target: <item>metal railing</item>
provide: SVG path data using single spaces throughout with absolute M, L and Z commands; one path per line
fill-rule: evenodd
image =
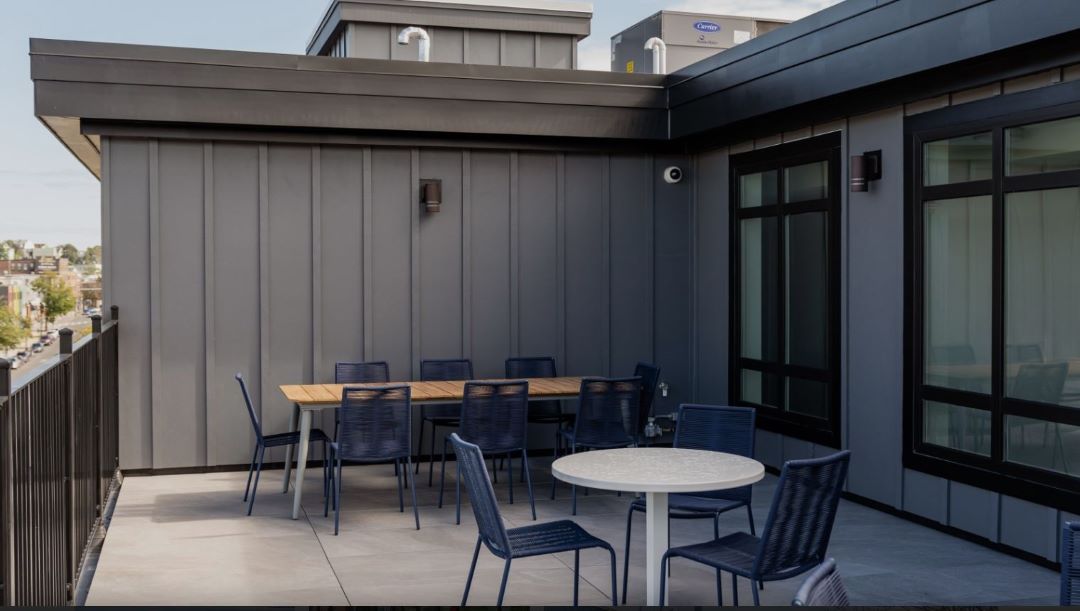
M 118 477 L 118 309 L 113 306 L 110 322 L 104 325 L 100 316 L 93 317 L 92 333 L 74 345 L 71 329 L 60 331 L 60 353 L 31 376 L 12 386 L 10 363 L 0 358 L 0 603 L 6 606 L 66 605 L 71 602 L 87 550 L 101 521 L 108 497 Z

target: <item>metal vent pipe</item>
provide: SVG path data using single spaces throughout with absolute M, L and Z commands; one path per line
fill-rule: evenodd
M 667 45 L 660 37 L 653 37 L 647 41 L 644 48 L 648 51 L 652 51 L 654 72 L 657 74 L 667 74 L 666 60 L 667 52 Z
M 406 28 L 401 31 L 398 37 L 398 44 L 405 46 L 411 43 L 413 39 L 419 39 L 419 62 L 430 62 L 430 52 L 431 40 L 427 31 L 419 27 L 412 26 Z

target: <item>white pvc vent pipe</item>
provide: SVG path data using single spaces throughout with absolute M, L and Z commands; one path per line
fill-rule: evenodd
M 667 74 L 666 60 L 667 52 L 667 45 L 660 37 L 653 37 L 647 41 L 644 48 L 648 51 L 652 51 L 654 72 L 657 74 Z
M 419 62 L 430 62 L 430 56 L 431 39 L 427 31 L 419 27 L 412 26 L 406 28 L 401 31 L 398 37 L 398 44 L 405 46 L 409 44 L 415 39 L 419 39 Z

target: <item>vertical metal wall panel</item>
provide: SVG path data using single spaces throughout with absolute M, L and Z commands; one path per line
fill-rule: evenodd
M 350 57 L 373 59 L 390 59 L 391 47 L 396 45 L 396 41 L 391 40 L 391 27 L 385 24 L 353 23 L 351 27 L 352 36 L 348 51 Z
M 254 402 L 261 401 L 260 355 L 259 216 L 259 150 L 257 145 L 216 143 L 213 152 L 214 242 L 213 279 L 214 291 L 212 307 L 215 325 L 211 348 L 214 353 L 214 369 L 207 373 L 207 383 L 213 386 L 211 394 L 217 400 L 207 406 L 207 453 L 209 465 L 243 464 L 250 460 L 250 450 L 254 441 L 251 426 L 234 374 L 243 373 Z M 122 350 L 126 350 L 129 329 L 125 328 Z
M 269 242 L 269 346 L 262 347 L 269 355 L 269 371 L 264 372 L 264 388 L 268 388 L 267 395 L 262 398 L 262 425 L 268 431 L 287 431 L 291 407 L 277 389 L 282 380 L 313 381 L 313 366 L 310 348 L 312 340 L 311 186 L 311 151 L 309 147 L 270 145 L 268 152 Z M 276 452 L 273 459 L 281 460 L 284 452 Z
M 110 139 L 109 184 L 110 188 L 109 217 L 111 242 L 109 246 L 112 267 L 109 271 L 113 302 L 122 306 L 125 320 L 130 322 L 130 328 L 125 328 L 119 368 L 121 466 L 126 469 L 153 467 L 153 440 L 150 357 L 151 348 L 150 325 L 149 160 L 149 141 L 118 139 Z
M 565 233 L 565 286 L 563 292 L 566 316 L 564 334 L 566 345 L 566 361 L 562 367 L 569 375 L 588 375 L 607 374 L 604 367 L 609 339 L 604 332 L 608 315 L 606 308 L 607 273 L 603 266 L 605 258 L 603 203 L 608 185 L 604 183 L 604 165 L 607 158 L 597 155 L 566 155 L 565 178 L 566 199 L 563 229 Z
M 904 475 L 903 510 L 943 524 L 948 523 L 948 480 L 912 470 L 905 470 Z
M 776 433 L 758 428 L 756 432 L 755 445 L 755 459 L 770 467 L 778 468 L 782 466 L 783 442 L 783 436 Z
M 411 334 L 411 269 L 410 220 L 414 203 L 411 198 L 412 190 L 410 183 L 410 151 L 401 149 L 373 149 L 372 154 L 372 289 L 373 326 L 370 330 L 373 341 L 373 359 L 389 361 L 392 380 L 410 379 L 412 373 Z
M 1001 495 L 1000 513 L 1000 543 L 1032 553 L 1052 561 L 1057 559 L 1058 545 L 1061 534 L 1058 525 L 1058 510 L 1005 495 Z
M 950 482 L 949 488 L 949 518 L 948 525 L 961 529 L 993 541 L 998 541 L 999 515 L 999 497 L 997 493 L 955 482 Z
M 537 34 L 537 46 L 536 67 L 540 68 L 563 69 L 573 69 L 573 52 L 575 44 L 571 37 L 561 35 Z
M 850 408 L 847 413 L 848 447 L 856 458 L 852 461 L 848 481 L 851 492 L 897 507 L 901 506 L 902 470 L 902 418 L 904 331 L 904 211 L 903 108 L 896 108 L 849 119 L 848 146 L 851 151 L 884 149 L 882 179 L 875 182 L 869 192 L 849 194 L 847 204 L 846 259 L 844 263 L 843 282 L 849 289 L 846 311 L 847 345 L 845 380 Z
M 320 260 L 319 271 L 321 278 L 321 361 L 318 368 L 321 381 L 333 381 L 333 365 L 338 361 L 362 361 L 364 357 L 363 230 L 362 208 L 363 180 L 363 150 L 358 148 L 324 147 L 321 152 Z
M 502 48 L 500 66 L 536 67 L 536 42 L 535 35 L 530 33 L 504 32 L 502 36 Z
M 695 332 L 692 338 L 696 366 L 695 377 L 694 400 L 705 403 L 728 404 L 729 288 L 729 251 L 730 219 L 728 155 L 726 149 L 703 154 L 698 157 L 691 179 L 695 190 L 695 273 L 693 295 L 695 301 Z
M 418 202 L 420 230 L 419 294 L 421 351 L 416 359 L 459 358 L 463 355 L 462 269 L 462 153 L 458 151 L 428 150 L 420 152 L 420 179 L 437 179 L 442 181 L 442 209 L 437 213 L 425 213 Z
M 503 152 L 477 152 L 471 152 L 471 191 L 470 238 L 471 286 L 465 288 L 471 292 L 471 307 L 472 331 L 470 352 L 476 376 L 487 377 L 504 375 L 504 359 L 511 354 L 510 335 L 510 154 Z
M 433 28 L 430 34 L 432 38 L 431 57 L 431 62 L 453 63 L 462 64 L 464 60 L 464 30 L 453 28 Z
M 611 342 L 610 368 L 613 376 L 631 375 L 637 362 L 653 362 L 653 232 L 652 163 L 649 155 L 611 155 L 609 181 L 610 205 L 610 327 Z
M 557 167 L 555 154 L 521 152 L 518 156 L 518 213 L 516 230 L 519 237 L 517 248 L 518 265 L 516 271 L 518 286 L 518 320 L 520 343 L 517 351 L 523 356 L 556 354 L 558 347 L 557 294 Z
M 662 378 L 671 386 L 668 398 L 657 397 L 654 412 L 660 414 L 674 412 L 680 404 L 689 400 L 691 395 L 689 366 L 690 314 L 689 296 L 690 292 L 690 188 L 687 181 L 672 186 L 662 179 L 662 170 L 669 166 L 687 167 L 687 159 L 682 156 L 656 157 L 653 170 L 655 209 L 655 275 L 654 292 L 656 325 L 654 330 L 655 360 L 663 367 Z
M 501 38 L 499 32 L 480 30 L 468 30 L 465 34 L 466 41 L 465 46 L 465 62 L 469 64 L 486 65 L 500 65 L 501 59 Z
M 203 234 L 204 186 L 203 144 L 196 142 L 161 141 L 158 152 L 159 228 L 159 265 L 156 271 L 160 279 L 160 337 L 153 343 L 161 362 L 160 377 L 152 382 L 160 388 L 161 402 L 153 406 L 154 435 L 153 450 L 155 468 L 197 466 L 206 465 L 205 347 Z

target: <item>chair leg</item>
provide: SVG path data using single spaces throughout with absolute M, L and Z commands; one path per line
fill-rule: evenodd
M 751 535 L 756 536 L 754 520 L 751 506 L 747 503 L 747 509 L 750 531 Z
M 716 581 L 718 607 L 723 607 L 722 578 L 722 573 L 720 569 L 716 569 Z
M 404 472 L 406 483 L 411 492 L 414 515 L 417 530 L 420 530 L 420 524 L 417 501 L 415 483 L 413 476 L 411 474 L 411 457 L 407 455 L 405 465 L 401 468 Z
M 420 431 L 419 438 L 417 446 L 418 451 L 422 451 L 423 446 L 424 434 L 424 428 L 423 409 L 421 409 L 421 416 Z M 417 457 L 418 459 L 415 468 L 415 474 L 419 475 L 419 470 L 421 461 L 419 453 Z M 433 456 L 429 456 L 428 459 L 433 461 Z
M 556 430 L 556 442 L 553 451 L 553 456 L 552 463 L 560 457 L 561 449 L 561 427 Z M 557 480 L 552 472 L 551 483 L 550 500 L 555 500 Z
M 628 577 L 630 549 L 631 537 L 632 521 L 634 510 L 632 504 L 628 510 L 625 541 L 624 568 L 623 576 L 622 599 L 622 604 L 625 605 L 627 601 Z
M 431 434 L 429 458 L 429 489 L 433 484 L 433 471 L 434 461 L 435 443 L 436 433 L 438 428 L 435 422 L 431 422 Z M 444 448 L 445 446 L 446 439 L 444 436 Z
M 501 608 L 503 605 L 504 596 L 508 578 L 511 563 L 511 559 L 508 558 L 505 563 L 500 589 L 497 602 L 497 607 Z
M 461 473 L 460 462 L 455 462 L 456 468 L 455 491 L 456 519 L 456 524 L 460 526 L 461 520 Z
M 758 588 L 754 587 L 754 583 L 751 579 L 751 590 L 753 594 L 754 606 L 760 606 L 759 593 Z
M 577 608 L 579 599 L 580 565 L 580 550 L 574 550 L 574 573 L 573 596 L 573 606 Z
M 399 460 L 395 459 L 394 463 L 395 471 L 397 476 L 397 480 L 399 496 L 399 512 L 404 513 L 404 496 L 402 476 L 400 472 L 399 465 Z
M 520 483 L 525 483 L 527 475 L 526 470 L 527 472 L 527 458 L 523 458 L 522 462 L 520 478 Z
M 265 456 L 265 447 L 259 447 L 259 456 L 252 488 L 248 506 L 247 515 L 250 516 L 252 512 L 257 490 L 259 480 Z
M 522 451 L 522 468 L 527 488 L 533 521 L 537 519 L 535 507 L 535 501 L 528 461 L 527 450 L 523 448 Z
M 509 504 L 514 504 L 513 491 L 513 470 L 512 457 L 508 452 L 507 459 L 508 468 L 507 475 L 507 480 L 509 495 Z
M 335 501 L 335 509 L 334 532 L 336 537 L 339 533 L 340 509 L 341 503 L 340 497 L 342 480 L 342 460 L 340 454 L 336 456 L 336 470 L 337 474 L 334 493 Z
M 493 455 L 491 460 L 492 466 L 491 473 L 493 480 L 493 484 L 498 484 L 498 470 L 496 462 L 497 458 Z
M 472 558 L 465 588 L 461 604 L 462 608 L 466 606 L 478 558 L 482 543 L 482 539 L 478 536 L 477 541 Z
M 326 486 L 326 494 L 324 498 L 324 517 L 328 517 L 329 510 L 331 499 L 333 495 L 334 486 L 333 469 L 331 457 L 327 455 L 324 461 L 329 467 L 329 474 Z
M 732 591 L 733 603 L 735 607 L 739 606 L 738 595 L 737 576 L 732 572 Z
M 250 464 L 248 477 L 242 502 L 246 502 L 248 499 L 251 484 L 259 449 L 259 445 L 256 445 Z
M 669 561 L 669 557 L 666 552 L 662 557 L 661 561 L 660 572 L 659 601 L 659 606 L 665 606 L 667 601 L 666 594 L 666 585 L 667 572 L 666 568 Z
M 612 600 L 613 606 L 618 606 L 617 589 L 616 563 L 617 564 L 614 548 L 608 547 L 611 561 L 611 574 Z
M 445 484 L 446 456 L 447 450 L 445 442 L 441 462 L 441 467 L 440 486 L 438 498 L 438 508 L 442 509 L 443 503 L 443 499 Z

